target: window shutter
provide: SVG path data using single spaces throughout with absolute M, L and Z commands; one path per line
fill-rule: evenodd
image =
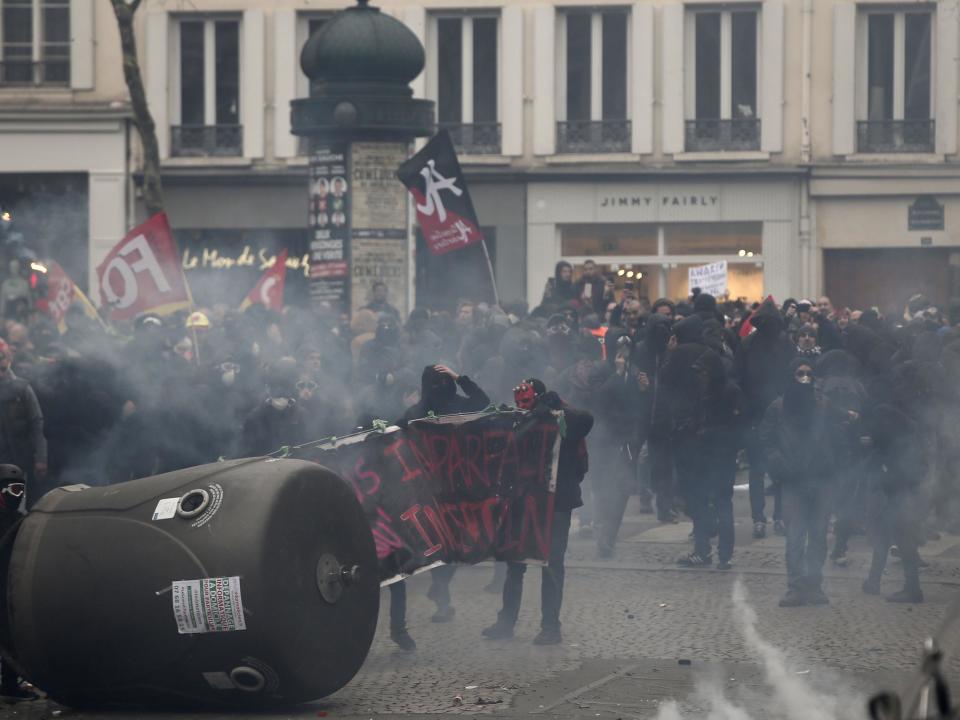
M 649 154 L 653 152 L 654 54 L 654 24 L 653 7 L 648 4 L 635 3 L 632 7 L 631 16 L 630 60 L 632 71 L 632 79 L 630 113 L 632 133 L 631 150 L 637 154 Z
M 555 54 L 556 28 L 556 14 L 553 6 L 538 6 L 534 12 L 534 84 L 535 88 L 534 107 L 534 154 L 541 156 L 554 154 L 556 146 L 556 109 L 555 105 L 556 77 Z
M 848 155 L 855 152 L 855 117 L 854 108 L 856 89 L 855 77 L 856 37 L 856 5 L 851 2 L 841 2 L 834 7 L 833 67 L 833 89 L 832 96 L 833 125 L 832 129 L 833 139 L 832 149 L 834 155 Z
M 70 34 L 71 38 L 70 55 L 70 87 L 77 90 L 89 90 L 94 88 L 94 0 L 72 0 L 70 4 Z
M 684 107 L 684 5 L 667 5 L 662 10 L 663 27 L 661 36 L 663 73 L 662 84 L 662 132 L 663 152 L 668 154 L 684 152 L 684 123 L 685 118 Z
M 262 158 L 264 154 L 264 129 L 265 102 L 264 97 L 265 69 L 264 28 L 264 14 L 262 10 L 246 10 L 243 14 L 241 76 L 241 113 L 243 129 L 243 156 L 249 158 Z
M 297 138 L 290 132 L 290 102 L 296 98 L 296 82 L 299 71 L 298 65 L 299 49 L 293 39 L 297 37 L 296 30 L 296 12 L 292 9 L 277 9 L 273 11 L 274 39 L 273 128 L 274 154 L 275 158 L 284 158 L 295 157 L 297 153 Z
M 782 2 L 767 2 L 763 4 L 761 12 L 761 35 L 760 40 L 762 49 L 760 98 L 761 102 L 761 150 L 768 152 L 781 152 L 783 148 L 784 25 L 784 7 Z
M 936 152 L 940 154 L 952 154 L 957 153 L 958 55 L 960 48 L 958 37 L 960 26 L 955 2 L 941 0 L 938 4 L 936 19 L 937 28 L 935 69 L 934 73 L 936 80 L 935 88 L 936 96 L 935 106 L 936 140 Z
M 168 111 L 169 103 L 168 78 L 169 72 L 169 17 L 165 11 L 149 11 L 146 17 L 146 92 L 149 108 L 155 124 L 160 157 L 168 159 L 170 152 L 170 131 Z
M 499 80 L 500 85 L 502 134 L 501 139 L 501 153 L 506 156 L 521 156 L 523 152 L 523 65 L 523 7 L 508 5 L 503 8 L 501 19 L 501 47 Z

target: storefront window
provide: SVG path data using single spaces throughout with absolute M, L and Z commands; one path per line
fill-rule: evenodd
M 751 257 L 762 254 L 762 223 L 729 223 L 701 224 L 673 224 L 664 226 L 665 244 L 665 255 L 717 255 Z
M 604 224 L 602 225 L 574 225 L 564 226 L 561 230 L 562 255 L 566 257 L 587 256 L 653 256 L 658 255 L 657 226 L 640 224 Z
M 763 297 L 763 269 L 752 263 L 729 263 L 727 272 L 729 297 L 732 299 L 743 298 L 751 301 Z M 678 264 L 667 269 L 666 276 L 666 297 L 676 300 L 687 297 L 691 289 L 688 281 L 690 268 L 700 264 Z

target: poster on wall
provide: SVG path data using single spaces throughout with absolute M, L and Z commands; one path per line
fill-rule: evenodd
M 727 261 L 720 261 L 701 266 L 691 267 L 688 271 L 688 293 L 692 293 L 694 288 L 699 288 L 703 293 L 718 297 L 726 295 L 728 291 L 728 272 Z
M 328 302 L 337 307 L 344 307 L 348 301 L 350 270 L 349 224 L 351 192 L 347 160 L 348 145 L 337 144 L 315 149 L 311 156 L 309 179 L 309 217 L 311 262 L 310 267 L 310 295 L 313 302 Z
M 404 318 L 407 313 L 408 268 L 408 203 L 405 188 L 396 179 L 396 168 L 408 158 L 408 146 L 403 143 L 384 143 L 358 142 L 351 145 L 351 196 L 353 212 L 351 226 L 352 270 L 351 275 L 351 309 L 355 311 L 372 300 L 372 285 L 379 280 L 387 285 L 389 302 L 398 309 Z

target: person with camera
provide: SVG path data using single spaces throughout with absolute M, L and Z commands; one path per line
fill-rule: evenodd
M 522 381 L 514 391 L 516 407 L 553 422 L 561 412 L 566 431 L 562 435 L 558 462 L 555 501 L 548 563 L 542 568 L 541 583 L 541 630 L 534 640 L 536 645 L 554 645 L 562 642 L 560 615 L 563 593 L 565 571 L 564 562 L 573 510 L 582 505 L 580 485 L 588 468 L 586 438 L 593 426 L 594 418 L 589 412 L 573 408 L 565 403 L 556 392 L 547 390 L 543 382 L 533 377 Z M 503 603 L 496 622 L 481 632 L 488 639 L 512 639 L 520 608 L 526 563 L 509 561 L 503 591 Z

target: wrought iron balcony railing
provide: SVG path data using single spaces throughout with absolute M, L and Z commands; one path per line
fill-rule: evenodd
M 446 123 L 440 122 L 438 127 L 449 132 L 453 143 L 460 153 L 478 155 L 501 154 L 501 123 L 470 123 L 466 124 Z
M 933 153 L 935 146 L 935 120 L 885 120 L 883 121 L 857 121 L 857 152 L 862 153 Z
M 687 152 L 744 151 L 755 151 L 760 149 L 760 139 L 761 121 L 757 119 L 698 119 L 685 121 L 685 148 Z
M 631 152 L 631 120 L 621 120 L 583 121 L 562 121 L 557 123 L 557 152 L 562 153 L 610 153 Z
M 171 127 L 171 155 L 175 157 L 232 156 L 238 156 L 242 155 L 243 139 L 243 129 L 241 125 L 182 125 Z

